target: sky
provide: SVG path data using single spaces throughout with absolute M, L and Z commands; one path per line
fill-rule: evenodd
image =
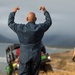
M 45 36 L 56 35 L 66 36 L 64 35 L 75 37 L 75 32 L 74 34 L 75 30 L 75 0 L 0 0 L 0 34 L 8 38 L 14 39 L 18 39 L 16 34 L 8 27 L 8 17 L 10 12 L 12 12 L 14 7 L 19 6 L 20 8 L 19 12 L 18 10 L 15 17 L 15 22 L 18 23 L 22 23 L 26 24 L 27 23 L 26 19 L 27 15 L 27 13 L 31 11 L 35 12 L 36 16 L 37 16 L 37 20 L 36 23 L 43 23 L 45 20 L 45 18 L 42 11 L 39 10 L 40 5 L 41 6 L 45 6 L 47 10 L 47 12 L 48 10 L 50 14 L 52 19 L 52 25 L 49 29 L 45 34 Z

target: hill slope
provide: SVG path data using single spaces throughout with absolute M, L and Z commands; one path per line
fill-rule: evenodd
M 7 38 L 4 36 L 3 37 L 0 33 L 0 42 L 5 43 L 12 43 L 13 41 L 11 39 Z

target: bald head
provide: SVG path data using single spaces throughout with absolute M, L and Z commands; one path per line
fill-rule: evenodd
M 29 22 L 33 21 L 34 23 L 36 20 L 36 16 L 34 12 L 29 12 L 27 16 L 27 21 Z

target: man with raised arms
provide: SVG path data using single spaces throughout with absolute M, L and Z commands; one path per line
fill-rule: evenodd
M 21 9 L 17 6 L 18 7 L 16 7 L 12 10 L 14 11 L 10 13 L 8 20 L 8 25 L 17 35 L 19 39 L 20 45 L 20 50 L 21 48 L 20 55 L 20 62 L 19 71 L 19 75 L 38 75 L 40 63 L 41 61 L 41 43 L 44 33 L 48 30 L 52 23 L 52 21 L 49 13 L 43 5 L 42 7 L 41 5 L 40 10 L 42 10 L 45 16 L 45 21 L 46 22 L 37 24 L 35 23 L 37 19 L 35 13 L 33 12 L 29 12 L 26 19 L 28 23 L 26 24 L 19 24 L 15 23 L 14 19 L 15 17 L 15 13 L 16 15 L 17 10 Z

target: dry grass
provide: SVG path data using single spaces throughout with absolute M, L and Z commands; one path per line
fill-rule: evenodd
M 52 61 L 50 63 L 54 69 L 55 68 L 69 71 L 74 71 L 75 69 L 75 62 L 72 61 L 72 57 L 73 51 L 66 51 L 68 52 L 60 53 L 56 53 L 51 55 Z
M 75 74 L 74 70 L 73 72 L 69 72 L 68 70 L 68 72 L 66 71 L 64 72 L 55 72 L 51 73 L 53 72 L 43 73 L 38 74 L 41 75 L 75 75 Z
M 72 59 L 73 51 L 69 51 L 62 53 L 58 53 L 52 54 L 50 55 L 52 59 L 52 61 L 46 64 L 50 64 L 52 67 L 53 68 L 55 69 L 54 72 L 47 71 L 49 72 L 46 73 L 40 72 L 39 75 L 75 75 L 75 62 L 72 61 Z

